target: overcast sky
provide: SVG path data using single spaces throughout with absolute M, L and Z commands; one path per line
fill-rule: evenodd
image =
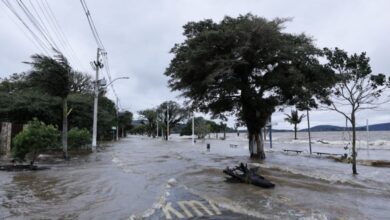
M 208 18 L 219 21 L 226 15 L 235 17 L 241 14 L 250 13 L 270 19 L 277 17 L 293 18 L 293 21 L 286 24 L 286 31 L 296 33 L 303 32 L 313 37 L 318 47 L 339 47 L 351 53 L 366 51 L 371 60 L 373 73 L 386 73 L 389 77 L 390 69 L 390 2 L 386 0 L 365 1 L 357 0 L 344 1 L 336 0 L 277 1 L 243 0 L 232 1 L 226 0 L 146 0 L 142 1 L 130 0 L 86 0 L 98 31 L 108 54 L 113 77 L 130 76 L 129 80 L 117 80 L 115 86 L 122 108 L 134 112 L 142 109 L 154 107 L 166 100 L 184 101 L 176 97 L 180 94 L 171 92 L 167 85 L 167 78 L 163 74 L 172 57 L 169 51 L 175 43 L 183 42 L 182 26 L 190 21 L 197 21 Z M 79 0 L 47 0 L 74 51 L 71 61 L 73 67 L 93 75 L 89 62 L 96 59 L 96 44 L 89 28 L 87 20 Z M 13 14 L 0 1 L 0 77 L 5 77 L 15 72 L 27 71 L 29 67 L 21 62 L 29 60 L 30 55 L 43 52 L 32 43 L 26 30 Z M 390 122 L 390 103 L 375 111 L 366 111 L 359 114 L 358 124 L 364 125 L 367 118 L 372 123 Z M 345 121 L 338 113 L 324 111 L 312 111 L 311 122 L 313 126 L 323 124 L 342 125 Z M 292 128 L 283 121 L 283 113 L 278 112 L 273 115 L 273 121 L 277 123 L 276 128 Z M 43 0 L 33 0 L 36 9 Z M 33 10 L 29 2 L 25 0 L 25 4 Z M 306 123 L 302 123 L 299 128 L 306 128 Z M 112 90 L 108 92 L 109 97 L 113 98 Z M 228 124 L 233 125 L 233 119 Z

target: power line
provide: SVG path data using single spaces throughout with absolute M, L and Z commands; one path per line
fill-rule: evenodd
M 86 69 L 85 67 L 74 50 L 72 46 L 69 41 L 67 36 L 60 26 L 58 21 L 52 10 L 50 4 L 46 1 L 48 0 L 42 0 L 37 2 L 43 12 L 44 15 L 47 15 L 47 19 L 51 22 L 53 29 L 64 46 L 64 48 L 68 48 L 69 52 L 73 55 L 75 60 L 79 65 L 81 68 Z
M 29 10 L 26 6 L 21 0 L 17 0 L 16 2 L 25 14 L 30 21 L 35 27 L 38 31 L 43 37 L 50 46 L 50 47 L 60 51 L 59 47 L 56 44 L 53 40 L 49 33 L 45 33 L 42 26 L 39 22 Z
M 57 37 L 60 41 L 61 45 L 65 46 L 65 42 L 62 37 L 59 33 L 59 32 L 51 17 L 50 17 L 48 12 L 44 6 L 43 2 L 36 0 L 36 2 L 39 8 L 42 13 L 44 18 L 48 21 L 50 27 L 51 25 L 52 29 Z
M 108 60 L 107 51 L 106 51 L 101 39 L 97 30 L 94 22 L 85 0 L 80 0 L 80 2 L 86 15 L 88 22 L 90 28 L 93 36 L 98 47 L 102 49 L 105 52 L 101 53 L 103 54 L 103 61 L 106 72 L 109 82 L 111 85 L 112 91 L 115 97 L 118 101 L 118 105 L 120 104 L 119 99 L 114 86 L 112 83 L 112 80 L 110 68 Z
M 83 8 L 85 13 L 91 30 L 94 38 L 99 48 L 103 49 L 105 51 L 104 45 L 103 44 L 98 33 L 95 25 L 90 12 L 86 3 L 85 0 L 80 0 L 80 2 Z
M 8 10 L 5 8 L 4 7 L 5 12 L 7 15 L 23 34 L 36 48 L 44 54 L 45 54 L 45 52 L 33 38 L 26 30 L 25 28 L 21 27 L 20 23 L 17 22 L 11 14 L 9 14 Z M 12 11 L 11 12 L 12 14 Z
M 49 31 L 49 30 L 43 21 L 41 17 L 36 9 L 32 3 L 31 0 L 29 0 L 29 2 L 33 10 L 37 16 L 40 22 L 41 22 L 45 32 L 48 33 Z
M 6 6 L 18 19 L 28 31 L 36 42 L 47 55 L 49 54 L 50 48 L 48 48 L 46 44 L 41 40 L 28 24 L 24 21 L 22 17 L 8 0 L 2 0 L 2 1 Z
M 36 1 L 40 10 L 40 11 L 43 16 L 40 16 L 40 14 L 34 5 L 31 0 L 29 0 L 29 2 L 38 19 L 40 22 L 41 26 L 47 35 L 56 47 L 56 50 L 61 51 L 61 53 L 65 54 L 74 62 L 81 66 L 77 59 L 74 58 L 74 54 L 69 53 L 67 49 L 63 39 L 62 38 L 58 33 L 55 28 L 54 29 L 52 24 L 53 24 L 52 20 L 48 17 L 44 7 L 42 7 L 39 1 Z M 52 32 L 55 34 L 53 36 L 49 33 Z M 59 46 L 63 46 L 61 50 Z M 59 44 L 55 43 L 59 41 Z
M 40 48 L 48 56 L 53 53 L 53 49 L 65 55 L 80 67 L 84 67 L 81 63 L 77 55 L 74 51 L 65 34 L 62 30 L 50 6 L 46 0 L 36 1 L 28 0 L 29 6 L 21 0 L 12 1 L 6 0 L 1 0 L 4 4 L 17 18 L 21 22 L 33 39 L 32 42 Z M 30 39 L 29 35 L 23 31 L 24 34 Z
M 102 49 L 102 59 L 104 66 L 105 71 L 108 78 L 108 80 L 111 85 L 112 92 L 115 97 L 117 101 L 118 108 L 122 108 L 121 105 L 120 100 L 113 84 L 109 62 L 108 58 L 107 53 L 98 32 L 95 24 L 92 17 L 85 0 L 80 0 L 80 2 L 85 13 L 88 21 L 89 26 L 91 30 L 93 36 L 98 47 Z

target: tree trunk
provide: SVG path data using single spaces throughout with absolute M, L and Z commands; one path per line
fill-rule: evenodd
M 36 154 L 38 154 L 37 151 L 33 150 L 35 151 L 32 153 L 32 158 L 30 162 L 30 168 L 33 168 L 35 161 L 38 155 Z
M 359 174 L 357 173 L 356 160 L 356 155 L 357 157 L 356 150 L 356 127 L 355 112 L 352 112 L 351 115 L 352 133 L 352 168 L 353 174 Z
M 67 97 L 66 97 L 62 99 L 63 103 L 63 113 L 62 130 L 62 142 L 64 158 L 67 159 L 68 157 L 68 142 L 67 138 L 68 134 L 68 122 L 67 118 L 68 114 Z
M 265 159 L 264 147 L 264 143 L 263 138 L 261 132 L 261 128 L 260 131 L 249 132 L 249 145 L 250 157 L 252 158 L 261 159 Z
M 311 138 L 311 131 L 310 122 L 309 111 L 307 108 L 307 121 L 308 127 L 307 125 L 308 129 L 308 133 L 309 143 L 309 149 L 311 155 L 312 153 Z
M 294 139 L 297 140 L 297 124 L 294 124 Z

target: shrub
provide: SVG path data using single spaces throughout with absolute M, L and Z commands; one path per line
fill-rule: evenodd
M 91 136 L 90 132 L 86 129 L 85 128 L 81 129 L 77 128 L 72 128 L 68 133 L 68 143 L 70 148 L 80 148 L 86 145 L 91 143 Z
M 60 135 L 57 129 L 52 125 L 46 125 L 45 123 L 41 122 L 34 118 L 33 121 L 30 121 L 25 129 L 14 137 L 13 142 L 13 146 L 12 153 L 14 158 L 20 160 L 24 161 L 27 153 L 31 153 L 31 164 L 33 164 L 37 156 L 44 150 L 50 147 L 54 147 L 58 145 L 59 137 Z

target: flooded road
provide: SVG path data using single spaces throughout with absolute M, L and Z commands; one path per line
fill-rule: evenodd
M 268 149 L 266 161 L 249 161 L 247 147 L 243 141 L 232 141 L 208 140 L 192 145 L 189 139 L 174 138 L 170 142 L 142 137 L 132 136 L 116 143 L 112 146 L 96 154 L 74 159 L 67 163 L 52 166 L 50 170 L 34 172 L 0 172 L 0 219 L 163 219 L 344 219 L 387 219 L 390 215 L 390 169 L 365 166 L 358 166 L 359 175 L 355 177 L 351 175 L 350 164 L 337 163 L 332 160 L 304 155 L 291 155 L 278 151 Z M 222 171 L 225 167 L 237 165 L 240 161 L 253 166 L 257 166 L 265 176 L 276 184 L 275 189 L 264 189 L 240 183 L 232 184 L 224 182 Z M 211 144 L 210 152 L 206 151 L 206 142 Z M 238 144 L 233 149 L 229 144 Z

